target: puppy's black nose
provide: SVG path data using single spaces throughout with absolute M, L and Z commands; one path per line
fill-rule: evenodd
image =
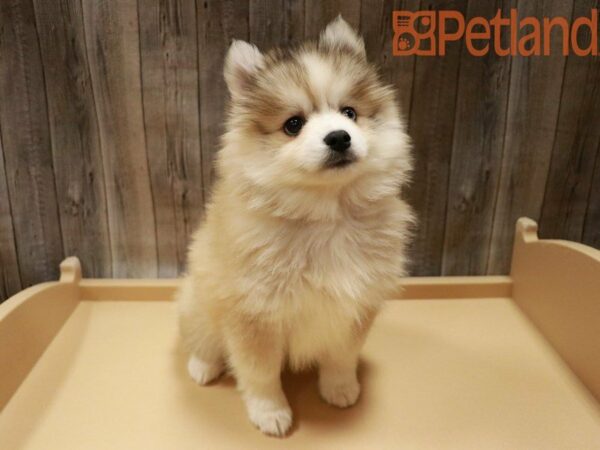
M 349 148 L 351 142 L 351 138 L 349 134 L 344 130 L 337 130 L 329 133 L 325 136 L 324 141 L 332 150 L 338 152 L 342 152 Z

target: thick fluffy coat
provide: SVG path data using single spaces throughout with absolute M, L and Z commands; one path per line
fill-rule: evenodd
M 280 435 L 287 432 L 293 416 L 281 387 L 280 372 L 287 362 L 293 369 L 319 365 L 319 391 L 326 402 L 345 408 L 357 401 L 361 389 L 355 375 L 360 347 L 383 298 L 398 290 L 398 282 L 405 270 L 405 249 L 412 213 L 399 196 L 411 166 L 408 137 L 391 88 L 381 82 L 374 68 L 366 62 L 364 43 L 340 17 L 328 26 L 317 43 L 310 43 L 292 51 L 275 50 L 265 55 L 252 45 L 239 41 L 233 42 L 226 59 L 225 76 L 231 95 L 226 131 L 217 161 L 218 180 L 204 222 L 194 236 L 189 255 L 189 268 L 178 296 L 181 334 L 190 355 L 188 371 L 200 385 L 215 379 L 228 364 L 236 378 L 252 422 L 265 433 Z M 330 143 L 333 130 L 348 143 Z

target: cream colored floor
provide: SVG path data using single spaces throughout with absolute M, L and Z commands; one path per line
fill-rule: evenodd
M 292 434 L 284 439 L 265 438 L 249 424 L 231 378 L 208 387 L 198 387 L 185 375 L 185 358 L 178 349 L 173 304 L 166 302 L 82 302 L 0 416 L 0 449 L 218 449 L 223 448 L 256 449 L 268 448 L 331 449 L 600 449 L 600 410 L 595 402 L 508 299 L 479 300 L 427 300 L 390 302 L 376 323 L 366 345 L 360 373 L 364 393 L 358 405 L 342 412 L 319 401 L 314 374 L 285 376 L 285 388 L 296 417 Z

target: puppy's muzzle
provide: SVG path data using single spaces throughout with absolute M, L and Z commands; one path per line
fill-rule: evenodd
M 337 168 L 344 167 L 356 161 L 356 156 L 349 149 L 351 145 L 351 136 L 344 130 L 337 130 L 329 133 L 325 136 L 324 141 L 330 151 L 328 156 L 324 164 L 326 168 Z

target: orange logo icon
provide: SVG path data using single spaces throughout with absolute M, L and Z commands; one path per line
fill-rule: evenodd
M 436 11 L 430 11 L 410 12 L 408 11 L 393 11 L 394 38 L 393 43 L 393 53 L 395 56 L 410 55 L 434 55 L 436 50 L 436 41 L 435 37 L 436 25 Z

